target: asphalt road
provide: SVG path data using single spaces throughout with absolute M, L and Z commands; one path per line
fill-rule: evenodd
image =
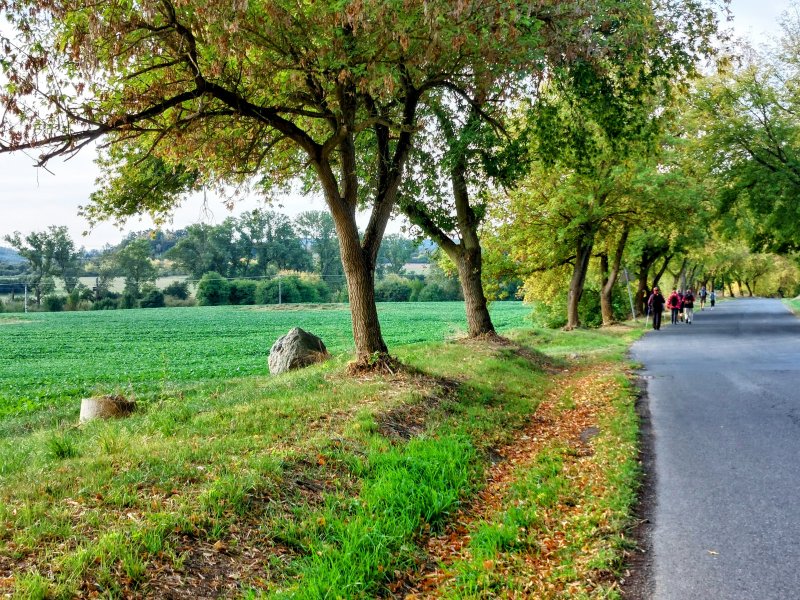
M 714 310 L 696 311 L 694 324 L 663 325 L 661 331 L 651 331 L 633 346 L 633 359 L 643 364 L 652 424 L 655 477 L 655 506 L 652 511 L 650 586 L 655 600 L 737 600 L 800 599 L 800 323 L 779 300 L 738 299 L 717 304 Z

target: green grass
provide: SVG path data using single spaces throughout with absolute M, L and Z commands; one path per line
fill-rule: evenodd
M 447 526 L 456 510 L 481 488 L 491 449 L 510 440 L 530 418 L 552 384 L 550 372 L 565 365 L 563 357 L 579 350 L 592 357 L 616 356 L 631 337 L 624 333 L 522 331 L 512 333 L 520 345 L 499 345 L 482 342 L 421 342 L 395 345 L 393 351 L 408 369 L 397 377 L 346 377 L 347 352 L 327 363 L 277 377 L 255 376 L 210 379 L 182 389 L 169 388 L 132 417 L 80 426 L 39 424 L 5 429 L 0 438 L 0 593 L 23 598 L 71 598 L 89 589 L 104 598 L 159 595 L 159 576 L 213 580 L 214 571 L 202 571 L 218 550 L 230 561 L 223 582 L 227 596 L 251 598 L 331 598 L 372 598 L 385 593 L 398 573 L 413 570 L 423 555 L 421 541 Z M 555 449 L 523 483 L 516 500 L 495 522 L 487 522 L 475 533 L 474 548 L 482 557 L 536 547 L 535 536 L 523 538 L 508 533 L 522 523 L 536 523 L 540 512 L 570 486 L 563 457 Z M 612 462 L 623 462 L 631 449 L 611 442 Z M 619 557 L 612 544 L 610 554 L 593 556 L 601 570 Z M 629 499 L 631 483 L 622 475 L 613 484 Z M 211 310 L 207 314 L 248 317 L 235 309 Z M 188 589 L 185 597 L 212 593 L 208 590 Z
M 350 315 L 347 305 L 327 305 L 316 309 L 288 305 L 283 308 L 253 307 L 205 307 L 0 315 L 0 417 L 62 407 L 71 400 L 98 393 L 120 393 L 149 397 L 200 383 L 267 374 L 267 355 L 273 342 L 295 325 L 319 335 L 332 353 L 348 353 L 353 351 Z M 464 303 L 386 303 L 378 305 L 384 337 L 391 350 L 401 345 L 445 339 L 465 332 Z M 524 325 L 530 309 L 518 301 L 493 304 L 492 314 L 499 331 Z
M 787 305 L 792 312 L 797 315 L 800 315 L 800 299 L 794 298 L 796 299 L 784 299 L 783 301 L 785 305 Z

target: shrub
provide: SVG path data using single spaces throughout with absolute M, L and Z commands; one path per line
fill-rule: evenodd
M 187 281 L 175 281 L 164 288 L 163 292 L 164 294 L 181 300 L 185 300 L 189 298 L 189 285 Z
M 80 287 L 75 287 L 68 295 L 66 301 L 66 309 L 69 311 L 74 311 L 80 308 L 81 295 L 81 291 Z
M 67 297 L 58 295 L 46 295 L 42 300 L 43 306 L 46 311 L 55 312 L 59 312 L 63 310 L 67 302 Z
M 198 284 L 196 296 L 200 306 L 224 305 L 228 303 L 230 292 L 230 287 L 228 281 L 223 278 L 219 273 L 211 271 L 203 275 Z
M 118 307 L 121 309 L 132 309 L 138 307 L 138 297 L 133 291 L 129 289 L 123 293 L 118 302 Z
M 298 279 L 295 275 L 287 277 L 281 277 L 262 282 L 258 285 L 256 293 L 256 302 L 259 304 L 273 304 L 284 303 L 295 303 L 300 302 L 301 298 L 297 283 Z
M 107 297 L 96 301 L 92 304 L 91 309 L 94 310 L 114 310 L 118 308 L 118 301 L 112 298 Z
M 160 308 L 165 306 L 165 294 L 161 291 L 156 289 L 152 289 L 147 291 L 139 303 L 142 308 Z
M 256 293 L 257 285 L 256 281 L 239 279 L 229 282 L 229 303 L 232 305 L 251 305 L 256 303 Z
M 455 286 L 442 284 L 437 282 L 431 282 L 426 284 L 418 294 L 418 300 L 426 302 L 433 301 L 452 301 L 460 299 L 460 289 L 457 284 Z
M 192 307 L 197 305 L 196 300 L 192 298 L 188 298 L 184 300 L 177 298 L 173 296 L 165 296 L 165 307 Z
M 379 281 L 375 287 L 375 299 L 379 302 L 405 302 L 410 299 L 412 291 L 412 287 L 411 283 L 408 279 L 392 274 Z

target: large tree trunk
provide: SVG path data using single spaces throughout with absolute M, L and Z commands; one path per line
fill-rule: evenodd
M 489 314 L 487 302 L 482 285 L 481 270 L 481 252 L 479 248 L 472 251 L 465 250 L 460 252 L 456 260 L 460 283 L 464 297 L 469 337 L 475 337 L 494 333 L 495 330 Z
M 470 205 L 469 192 L 467 181 L 467 158 L 463 152 L 454 157 L 454 163 L 450 171 L 450 176 L 458 226 L 459 243 L 454 242 L 421 203 L 408 199 L 403 203 L 402 210 L 414 224 L 418 226 L 437 243 L 457 267 L 461 289 L 464 297 L 469 337 L 476 337 L 495 333 L 482 283 L 482 251 L 478 233 L 479 219 Z M 451 147 L 457 143 L 456 134 L 446 116 L 441 112 L 438 117 L 448 143 Z M 474 111 L 470 113 L 470 121 L 479 119 L 478 113 Z
M 646 311 L 646 302 L 649 297 L 649 289 L 647 277 L 649 273 L 650 264 L 645 265 L 643 259 L 639 265 L 637 292 L 635 303 L 635 309 L 638 315 L 644 315 Z
M 396 200 L 404 168 L 410 150 L 419 92 L 409 88 L 403 108 L 403 123 L 406 128 L 397 137 L 392 151 L 392 139 L 388 126 L 377 118 L 374 127 L 377 177 L 369 222 L 362 237 L 359 233 L 356 218 L 359 196 L 358 162 L 356 158 L 355 130 L 358 95 L 351 81 L 337 88 L 338 101 L 342 110 L 342 121 L 331 123 L 335 132 L 330 145 L 310 147 L 310 154 L 331 213 L 339 240 L 341 257 L 348 288 L 357 367 L 379 368 L 392 362 L 381 332 L 374 292 L 375 269 L 378 251 Z M 340 174 L 338 182 L 328 153 L 334 147 L 333 140 L 338 148 Z
M 614 323 L 612 295 L 613 293 L 613 280 L 609 274 L 609 258 L 607 252 L 603 252 L 600 256 L 601 284 L 600 295 L 600 303 L 603 326 L 608 326 Z
M 600 294 L 601 313 L 604 327 L 614 324 L 613 305 L 613 289 L 617 282 L 619 276 L 622 259 L 629 232 L 626 227 L 617 243 L 613 260 L 613 264 L 609 265 L 609 258 L 607 252 L 603 252 L 600 257 L 601 263 L 601 272 L 602 282 Z
M 488 309 L 488 305 L 482 285 L 482 252 L 478 231 L 479 221 L 469 202 L 469 192 L 467 182 L 467 164 L 465 155 L 461 153 L 457 158 L 451 170 L 451 175 L 457 218 L 462 241 L 458 244 L 456 264 L 458 269 L 460 283 L 464 297 L 469 336 L 474 337 L 496 333 Z M 471 114 L 472 119 L 478 119 L 477 114 Z
M 570 282 L 567 301 L 567 323 L 564 329 L 569 330 L 574 329 L 580 325 L 580 321 L 578 311 L 579 304 L 584 288 L 587 273 L 593 247 L 594 239 L 592 235 L 589 240 L 583 239 L 578 241 L 576 252 L 575 263 L 572 276 Z
M 383 340 L 375 302 L 374 285 L 374 278 L 375 270 L 362 258 L 355 256 L 347 260 L 343 259 L 348 288 L 354 341 L 356 346 L 357 362 L 361 363 L 371 360 L 376 355 L 384 355 L 388 353 L 388 348 Z
M 638 287 L 635 308 L 639 315 L 644 315 L 646 311 L 646 302 L 649 297 L 651 290 L 648 284 L 648 276 L 652 267 L 658 258 L 664 254 L 664 250 L 646 248 L 640 257 L 638 269 Z M 658 272 L 651 285 L 656 286 L 661 276 L 669 263 L 669 257 L 668 257 L 659 273 Z

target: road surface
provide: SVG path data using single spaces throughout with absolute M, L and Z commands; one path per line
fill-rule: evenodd
M 778 299 L 738 299 L 717 304 L 716 309 L 695 310 L 694 324 L 663 325 L 661 331 L 651 331 L 633 346 L 633 359 L 643 364 L 652 426 L 655 475 L 655 505 L 652 511 L 650 586 L 654 600 L 800 600 L 800 323 Z

